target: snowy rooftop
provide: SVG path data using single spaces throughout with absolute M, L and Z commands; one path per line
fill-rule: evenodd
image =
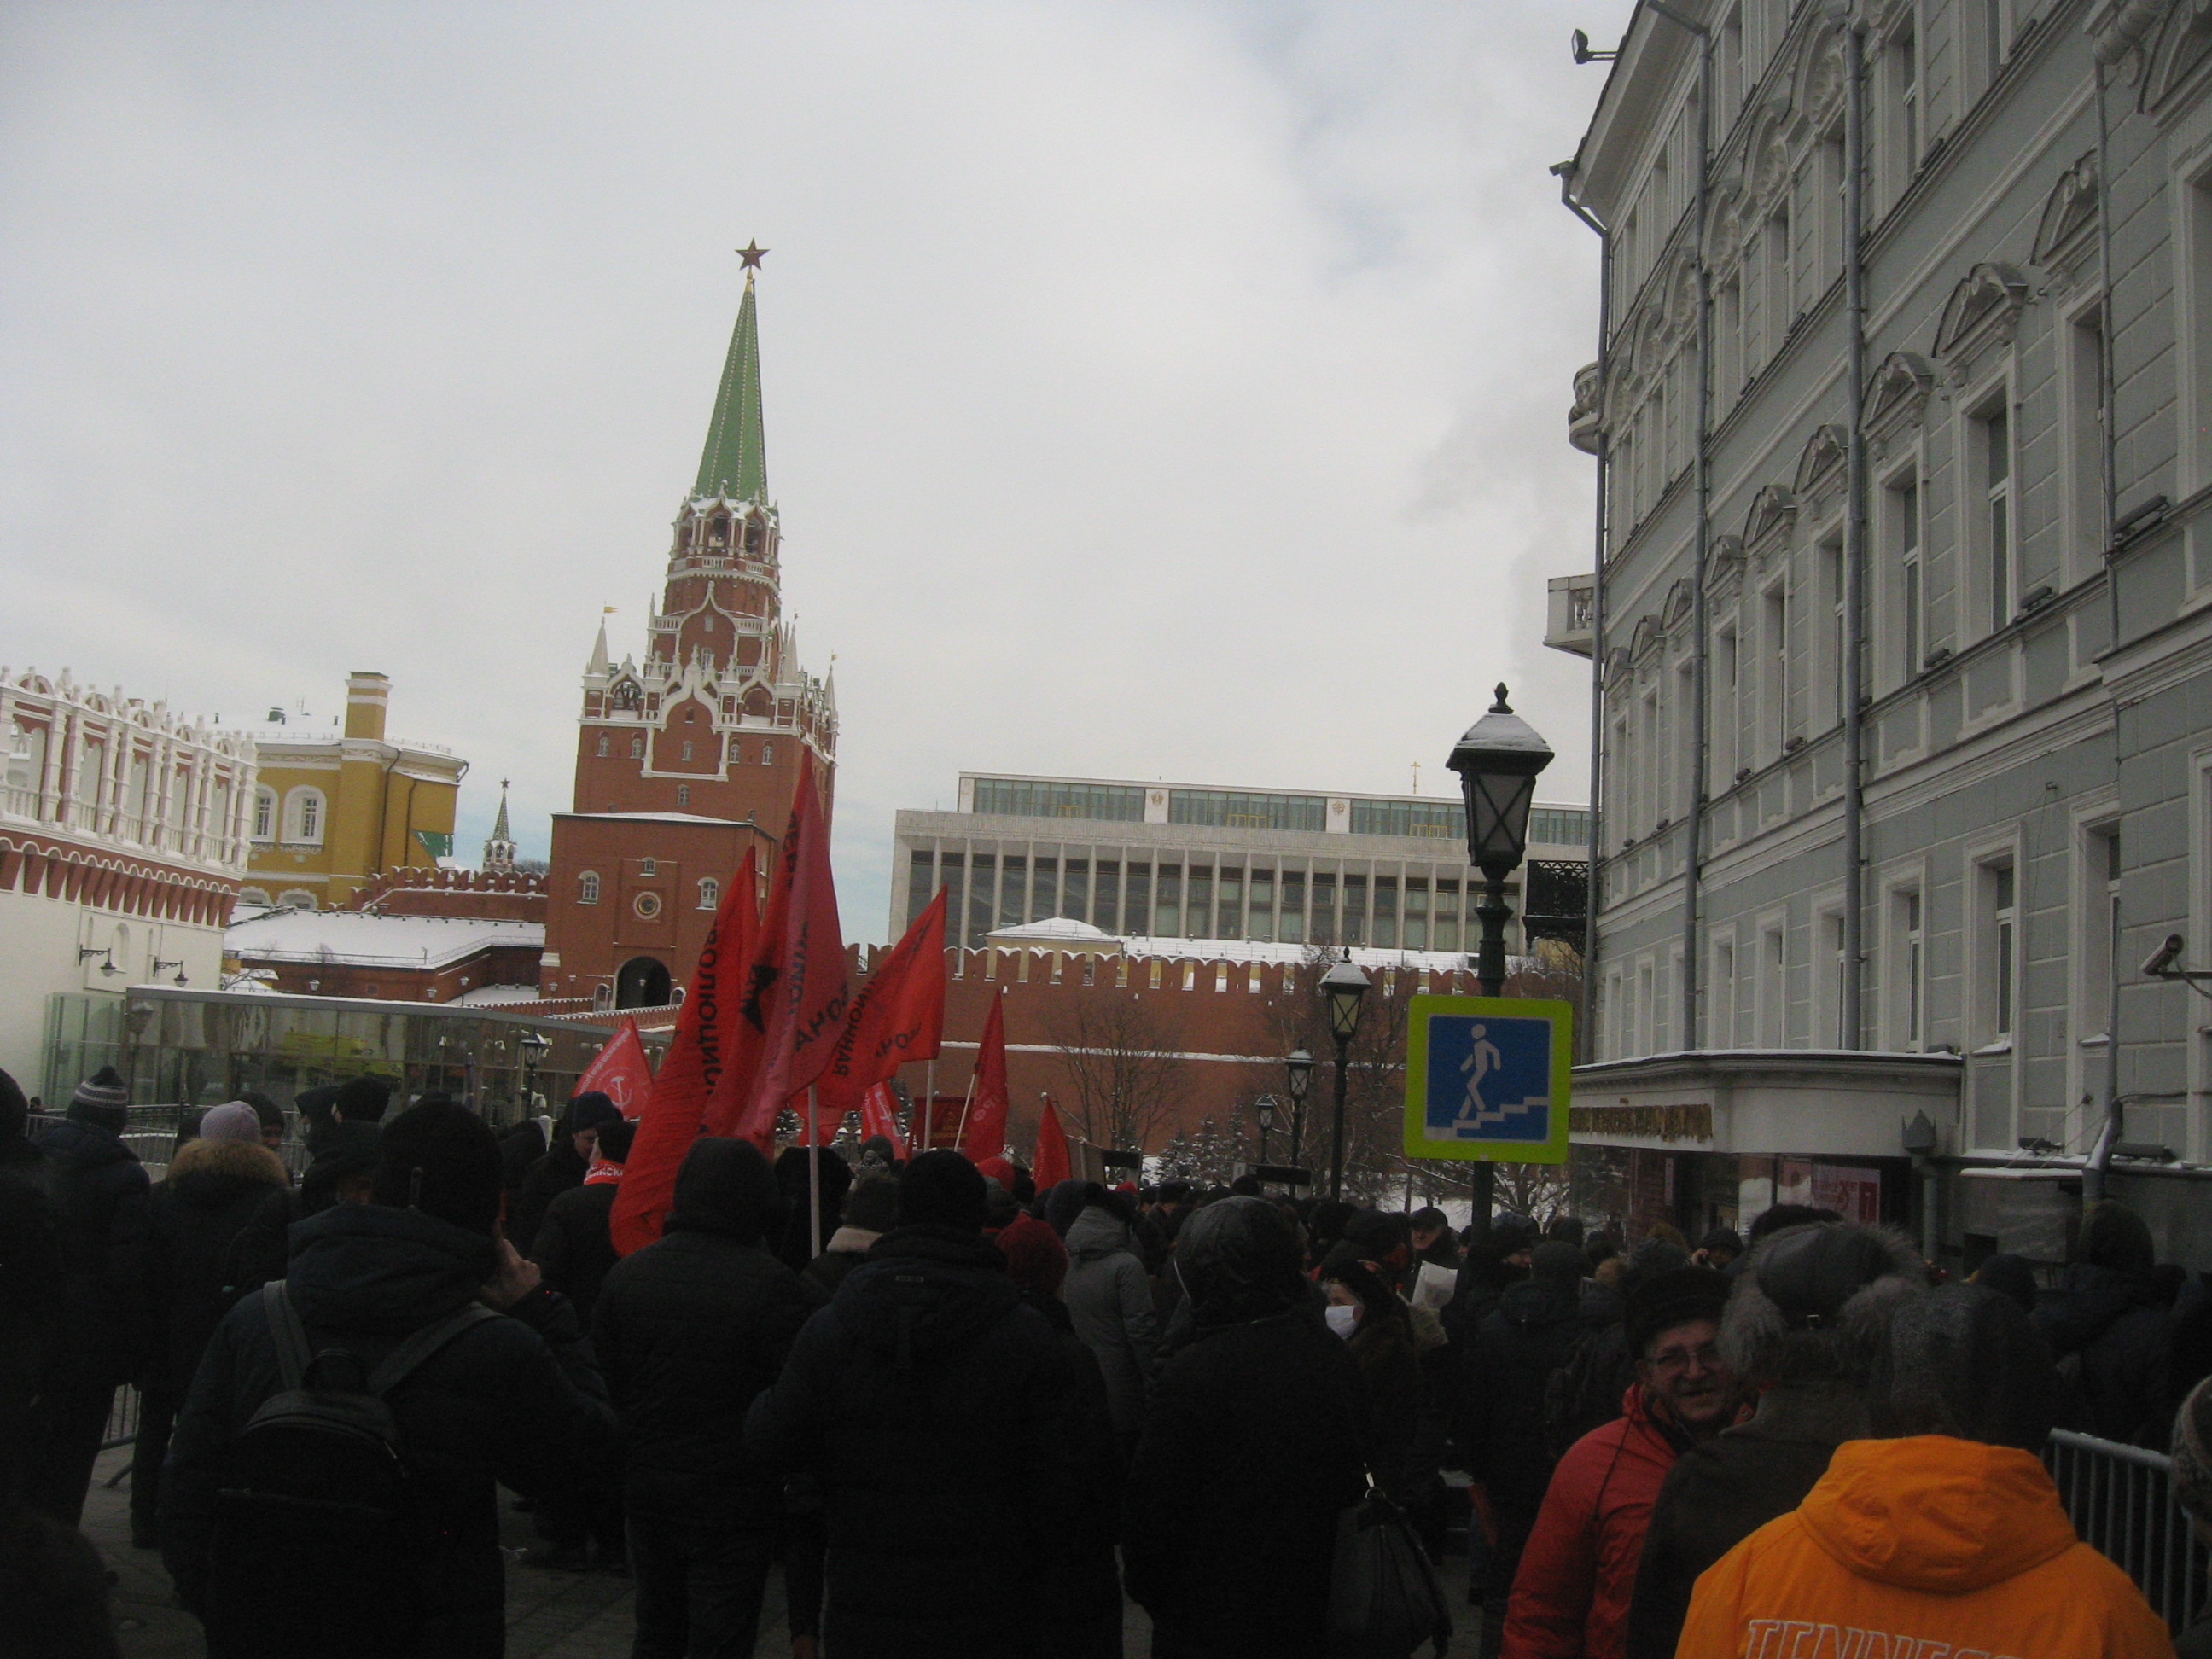
M 1115 945 L 1131 957 L 1164 957 L 1288 965 L 1305 961 L 1310 946 L 1297 944 L 1273 944 L 1242 939 L 1193 939 L 1169 937 L 1136 936 L 1118 939 L 1090 924 L 1067 918 L 1051 919 L 993 930 L 986 938 L 992 946 L 1038 951 L 1104 945 Z M 1352 961 L 1365 968 L 1394 968 L 1443 972 L 1468 969 L 1471 959 L 1467 953 L 1353 946 Z M 1522 971 L 1537 964 L 1534 958 L 1508 957 L 1509 971 Z
M 543 923 L 489 919 L 374 915 L 355 912 L 278 909 L 234 923 L 225 933 L 225 951 L 243 959 L 282 962 L 328 962 L 379 966 L 441 967 L 492 945 L 543 948 L 545 930 Z
M 1056 917 L 1033 922 L 996 929 L 989 936 L 992 939 L 1042 944 L 1072 940 L 1095 942 L 1106 941 L 1111 937 L 1095 926 L 1075 919 Z

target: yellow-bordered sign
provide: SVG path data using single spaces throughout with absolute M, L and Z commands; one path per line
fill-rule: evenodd
M 1569 1004 L 1555 1000 L 1417 994 L 1410 1005 L 1404 1146 L 1408 1156 L 1480 1161 L 1557 1163 L 1567 1160 L 1572 1013 Z

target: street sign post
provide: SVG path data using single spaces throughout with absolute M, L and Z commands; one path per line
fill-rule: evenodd
M 1404 1147 L 1410 1157 L 1512 1163 L 1562 1163 L 1567 1159 L 1572 1015 L 1569 1004 L 1557 1000 L 1417 994 L 1410 1003 Z

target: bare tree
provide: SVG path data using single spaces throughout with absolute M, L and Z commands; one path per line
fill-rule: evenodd
M 1185 1062 L 1176 1056 L 1170 1030 L 1148 1006 L 1132 994 L 1102 986 L 1072 995 L 1048 1023 L 1048 1037 L 1060 1054 L 1075 1092 L 1074 1111 L 1081 1133 L 1091 1144 L 1110 1148 L 1142 1151 L 1174 1120 L 1176 1098 L 1184 1081 Z

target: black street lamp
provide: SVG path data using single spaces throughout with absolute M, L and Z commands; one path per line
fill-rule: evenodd
M 1258 1097 L 1255 1103 L 1259 1137 L 1258 1162 L 1262 1164 L 1267 1163 L 1267 1137 L 1273 1125 L 1277 1100 L 1272 1094 L 1263 1094 Z
M 1287 1085 L 1292 1108 L 1291 1164 L 1300 1168 L 1305 1109 L 1314 1060 L 1309 1052 L 1300 1048 L 1287 1056 L 1285 1061 Z
M 1504 901 L 1504 881 L 1523 860 L 1535 780 L 1553 758 L 1553 751 L 1540 735 L 1509 708 L 1506 685 L 1498 684 L 1493 707 L 1459 739 L 1446 764 L 1462 778 L 1469 860 L 1484 875 L 1484 896 L 1474 910 L 1482 929 L 1474 966 L 1480 994 L 1496 998 L 1504 995 L 1505 974 L 1504 924 L 1513 915 Z M 1473 1207 L 1477 1223 L 1486 1231 L 1492 1209 L 1494 1168 L 1482 1161 L 1471 1168 Z
M 525 1117 L 532 1115 L 536 1106 L 535 1083 L 538 1071 L 553 1047 L 550 1039 L 541 1032 L 528 1030 L 519 1039 L 522 1075 L 523 1111 Z
M 1344 1122 L 1346 1092 L 1348 1047 L 1358 1030 L 1361 1001 L 1371 984 L 1366 974 L 1351 961 L 1348 946 L 1344 956 L 1321 980 L 1321 991 L 1327 1002 L 1331 1034 L 1336 1050 L 1334 1109 L 1331 1140 L 1330 1194 L 1333 1200 L 1341 1199 Z

